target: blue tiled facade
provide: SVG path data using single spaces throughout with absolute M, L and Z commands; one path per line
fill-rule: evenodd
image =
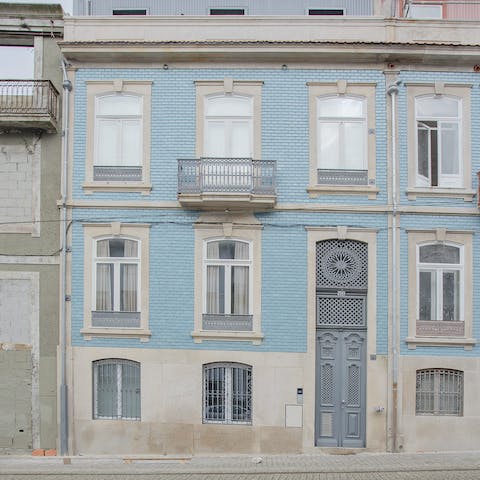
M 338 226 L 373 232 L 376 239 L 374 292 L 367 293 L 375 299 L 375 337 L 369 340 L 369 361 L 385 360 L 385 366 L 391 362 L 391 300 L 390 281 L 392 201 L 390 196 L 389 133 L 389 101 L 385 75 L 381 69 L 361 68 L 344 69 L 296 68 L 107 68 L 77 68 L 75 75 L 73 164 L 72 169 L 72 198 L 79 203 L 72 212 L 71 341 L 73 348 L 120 350 L 129 358 L 140 350 L 150 353 L 166 351 L 191 351 L 218 355 L 223 362 L 243 352 L 265 359 L 271 354 L 312 355 L 309 322 L 313 283 L 309 267 L 309 227 L 320 227 L 335 232 Z M 272 209 L 253 213 L 262 228 L 261 294 L 261 341 L 221 339 L 205 339 L 197 344 L 194 337 L 195 287 L 195 225 L 203 212 L 182 208 L 177 201 L 177 159 L 196 158 L 196 80 L 221 80 L 225 78 L 263 82 L 261 93 L 261 158 L 277 162 L 276 206 Z M 407 85 L 441 82 L 471 86 L 471 117 L 462 120 L 471 124 L 472 152 L 471 165 L 472 189 L 477 189 L 476 173 L 480 168 L 480 151 L 476 141 L 480 133 L 480 92 L 475 74 L 416 70 L 399 72 L 398 109 L 399 214 L 399 340 L 400 362 L 414 358 L 435 358 L 437 363 L 452 357 L 474 358 L 480 355 L 480 345 L 466 350 L 463 345 L 416 345 L 415 350 L 408 346 L 409 285 L 408 230 L 444 230 L 471 232 L 473 241 L 473 264 L 480 260 L 480 247 L 477 237 L 478 211 L 476 201 L 453 197 L 421 196 L 413 200 L 408 197 L 408 136 Z M 309 195 L 310 149 L 309 82 L 335 83 L 340 80 L 375 85 L 376 185 L 379 193 L 372 200 L 366 193 Z M 87 337 L 83 334 L 85 287 L 91 287 L 84 274 L 84 224 L 106 223 L 149 224 L 149 254 L 148 327 L 151 333 L 147 341 L 108 335 Z M 87 80 L 147 80 L 152 82 L 150 149 L 151 192 L 147 195 L 137 192 L 84 192 L 87 124 Z M 472 339 L 480 337 L 478 317 L 480 297 L 473 295 Z M 480 275 L 474 267 L 471 291 L 477 291 Z M 380 381 L 388 389 L 386 372 Z

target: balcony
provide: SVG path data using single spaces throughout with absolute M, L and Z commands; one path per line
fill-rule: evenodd
M 0 80 L 0 129 L 21 128 L 19 129 L 29 128 L 43 130 L 49 132 L 56 132 L 58 128 L 59 112 L 59 93 L 49 80 Z
M 180 203 L 187 208 L 213 209 L 224 208 L 232 208 L 265 209 L 272 208 L 276 202 L 276 162 L 268 160 L 253 160 L 249 158 L 202 158 L 198 159 L 178 159 L 178 198 Z
M 462 321 L 451 321 L 417 320 L 416 331 L 416 336 L 429 336 L 452 337 L 463 337 L 465 333 L 464 322 Z

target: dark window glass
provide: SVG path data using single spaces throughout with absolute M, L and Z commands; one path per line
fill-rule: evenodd
M 210 10 L 210 15 L 244 15 L 246 10 L 242 9 L 229 9 L 217 8 L 213 8 L 211 9 Z
M 147 15 L 147 13 L 146 9 L 114 9 L 113 11 L 113 15 Z
M 327 16 L 344 15 L 344 11 L 341 9 L 309 9 L 308 15 L 322 15 Z

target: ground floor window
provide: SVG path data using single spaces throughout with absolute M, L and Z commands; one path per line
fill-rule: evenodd
M 140 363 L 122 359 L 106 359 L 93 362 L 93 402 L 94 406 L 93 419 L 117 419 L 140 420 L 141 391 L 140 388 Z
M 204 394 L 203 417 L 204 423 L 217 423 L 234 424 L 238 423 L 247 424 L 251 424 L 252 420 L 252 370 L 251 366 L 239 364 L 221 363 L 204 365 L 203 376 L 204 374 Z
M 444 369 L 424 369 L 416 371 L 416 415 L 446 415 L 463 416 L 463 371 Z

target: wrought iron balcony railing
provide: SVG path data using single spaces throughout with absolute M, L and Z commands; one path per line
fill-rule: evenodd
M 245 193 L 261 195 L 274 195 L 276 187 L 276 162 L 269 160 L 254 160 L 250 158 L 202 158 L 198 159 L 178 159 L 178 194 L 225 193 Z
M 54 125 L 58 121 L 59 105 L 59 93 L 49 80 L 0 80 L 0 120 L 5 117 L 12 118 L 17 118 L 20 122 L 28 117 L 48 117 Z

